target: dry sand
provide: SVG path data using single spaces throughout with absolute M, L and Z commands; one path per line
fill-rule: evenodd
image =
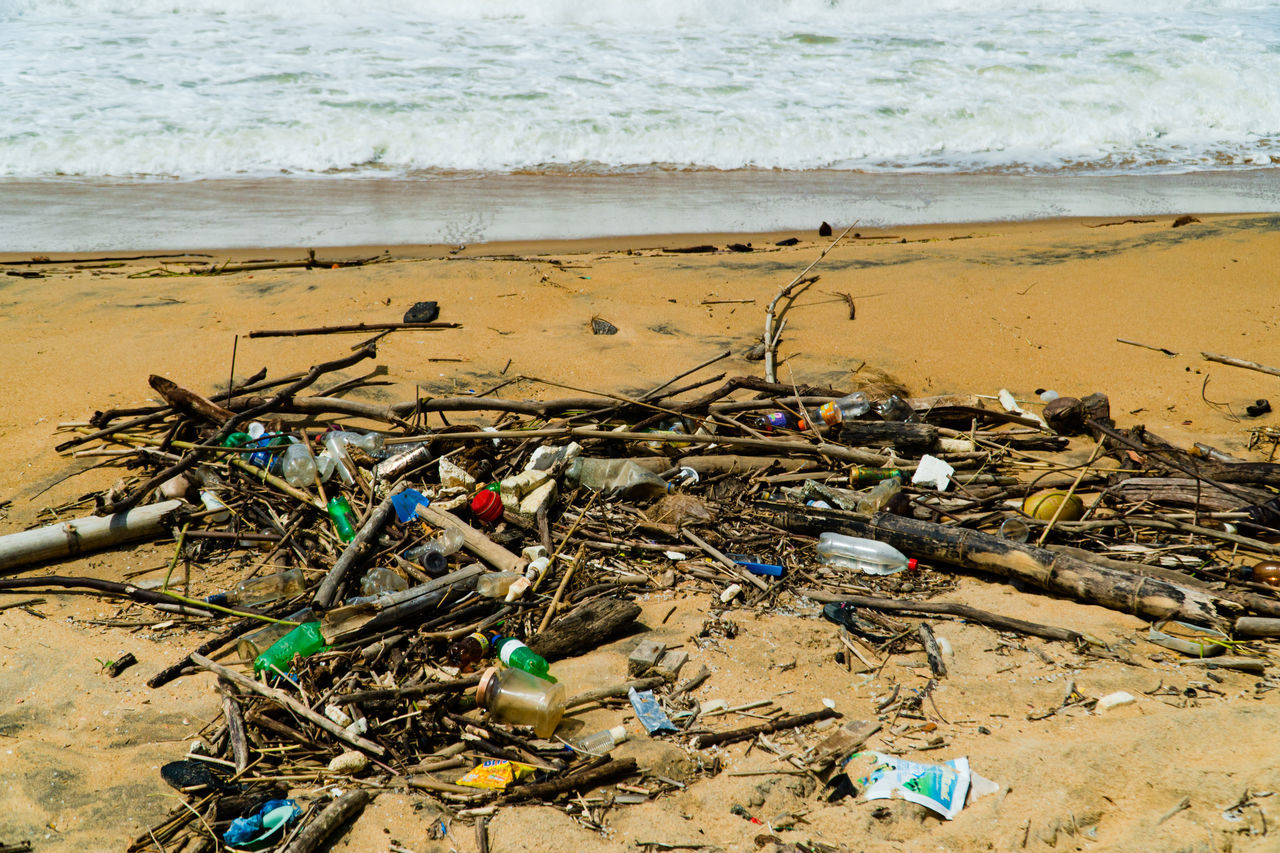
M 777 235 L 686 235 L 540 244 L 319 249 L 319 258 L 383 256 L 387 261 L 356 268 L 267 270 L 210 277 L 139 277 L 143 271 L 184 269 L 171 259 L 2 267 L 44 272 L 40 280 L 0 275 L 0 434 L 7 463 L 0 472 L 0 534 L 37 524 L 37 512 L 110 485 L 121 472 L 66 458 L 53 452 L 58 423 L 83 420 L 97 409 L 146 403 L 152 372 L 202 391 L 226 386 L 236 333 L 236 377 L 267 367 L 278 376 L 344 354 L 355 335 L 248 339 L 248 330 L 398 320 L 412 302 L 433 299 L 461 330 L 393 333 L 378 344 L 382 384 L 353 395 L 373 402 L 483 390 L 519 375 L 601 392 L 642 390 L 726 351 L 732 355 L 700 373 L 760 374 L 760 365 L 740 357 L 762 329 L 764 307 L 831 242 L 805 232 L 796 247 L 776 248 Z M 634 850 L 638 841 L 750 851 L 769 829 L 729 813 L 737 803 L 766 820 L 782 812 L 805 813 L 794 828 L 775 832 L 788 843 L 810 839 L 854 850 L 1273 850 L 1280 800 L 1261 794 L 1280 790 L 1280 718 L 1272 693 L 1255 692 L 1256 677 L 1225 671 L 1217 683 L 1173 666 L 1146 640 L 1142 619 L 965 575 L 947 597 L 982 608 L 1084 631 L 1112 643 L 1129 664 L 1082 657 L 1063 644 L 1033 640 L 1008 648 L 987 628 L 936 621 L 955 649 L 950 675 L 935 696 L 945 746 L 911 756 L 938 761 L 967 754 L 975 771 L 1002 786 L 948 823 L 897 800 L 883 813 L 859 799 L 828 806 L 782 775 L 701 777 L 681 793 L 609 813 L 603 835 L 548 807 L 505 809 L 489 825 L 492 850 Z M 1077 395 L 1106 391 L 1119 425 L 1143 424 L 1175 444 L 1203 441 L 1246 456 L 1250 428 L 1275 424 L 1274 416 L 1242 420 L 1244 405 L 1275 394 L 1275 377 L 1202 361 L 1205 350 L 1274 365 L 1280 363 L 1279 216 L 1209 216 L 1175 229 L 1169 216 L 1141 222 L 1077 220 L 866 230 L 838 245 L 813 271 L 821 276 L 788 314 L 781 380 L 849 386 L 881 371 L 914 394 L 1011 392 L 1029 402 L 1040 387 Z M 35 850 L 118 850 L 179 802 L 157 773 L 219 711 L 209 676 L 187 677 L 153 692 L 143 682 L 207 636 L 177 624 L 130 630 L 96 623 L 119 616 L 115 605 L 92 597 L 46 594 L 38 607 L 0 610 L 0 844 L 30 839 Z M 877 697 L 923 686 L 928 672 L 918 656 L 897 657 L 878 676 L 837 665 L 835 634 L 810 603 L 782 612 L 733 611 L 739 637 L 702 649 L 691 638 L 705 619 L 706 596 L 681 587 L 644 599 L 644 623 L 715 672 L 699 696 L 736 702 L 770 698 L 799 713 L 830 697 L 850 720 L 873 716 Z M 476 850 L 471 827 L 454 821 L 443 840 L 430 840 L 434 813 L 395 793 L 380 796 L 335 850 Z M 157 543 L 83 558 L 30 572 L 118 578 L 167 566 L 173 544 Z M 619 678 L 633 637 L 557 667 L 571 688 Z M 1070 680 L 1088 697 L 1126 689 L 1138 703 L 1102 715 L 1076 710 L 1033 721 L 1027 715 L 1057 705 Z M 684 752 L 638 737 L 617 751 L 691 781 L 694 766 Z M 785 768 L 766 752 L 728 748 L 727 771 Z M 754 253 L 663 254 L 660 248 L 750 241 Z M 218 260 L 301 259 L 302 250 L 217 252 Z M 564 396 L 566 390 L 527 380 L 500 392 L 512 396 Z M 112 681 L 99 663 L 131 650 L 141 663 Z M 623 712 L 596 709 L 583 716 L 586 731 L 619 723 Z M 232 579 L 229 567 L 191 580 L 202 595 Z M 1223 813 L 1247 792 L 1258 797 L 1238 821 Z M 617 324 L 616 337 L 590 334 L 593 314 Z M 1168 349 L 1174 356 L 1117 342 L 1119 338 Z

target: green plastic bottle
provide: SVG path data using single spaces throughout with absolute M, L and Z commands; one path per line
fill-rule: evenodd
M 355 537 L 355 530 L 353 524 L 354 511 L 345 497 L 339 495 L 330 499 L 328 503 L 328 511 L 339 538 L 343 542 L 349 542 Z
M 492 641 L 491 646 L 496 656 L 507 667 L 517 669 L 554 683 L 556 679 L 549 674 L 549 664 L 545 659 L 531 650 L 522 642 L 514 638 L 495 635 Z
M 255 674 L 267 671 L 287 672 L 295 656 L 307 657 L 311 655 L 328 649 L 329 647 L 321 633 L 321 624 L 318 620 L 301 624 L 282 637 L 256 658 L 254 665 Z

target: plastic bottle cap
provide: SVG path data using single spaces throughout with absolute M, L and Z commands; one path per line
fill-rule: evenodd
M 484 522 L 492 523 L 502 516 L 503 509 L 501 498 L 497 493 L 489 489 L 484 489 L 477 493 L 471 500 L 470 507 L 473 514 Z
M 627 733 L 625 727 L 621 725 L 609 729 L 610 735 L 615 744 L 623 742 L 627 740 Z
M 917 560 L 914 558 L 909 558 L 907 564 L 907 570 L 913 572 L 917 570 Z
M 476 696 L 477 704 L 482 707 L 487 707 L 489 701 L 492 697 L 492 692 L 496 688 L 499 671 L 497 667 L 489 667 L 482 674 L 478 683 Z

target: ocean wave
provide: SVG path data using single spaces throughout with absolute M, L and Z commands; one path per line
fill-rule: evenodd
M 1154 0 L 1141 8 L 1114 0 L 1019 2 L 1004 0 L 908 0 L 902 3 L 812 0 L 635 0 L 458 3 L 429 0 L 303 0 L 286 4 L 269 0 L 0 0 L 0 80 L 9 120 L 0 130 L 0 176 L 161 176 L 183 178 L 291 175 L 395 176 L 532 171 L 612 174 L 661 169 L 746 169 L 887 171 L 1108 172 L 1254 168 L 1280 159 L 1280 2 Z

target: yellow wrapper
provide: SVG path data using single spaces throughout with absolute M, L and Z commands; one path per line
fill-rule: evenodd
M 456 781 L 459 785 L 494 790 L 504 790 L 511 782 L 524 777 L 535 770 L 531 766 L 499 759 L 487 759 Z

